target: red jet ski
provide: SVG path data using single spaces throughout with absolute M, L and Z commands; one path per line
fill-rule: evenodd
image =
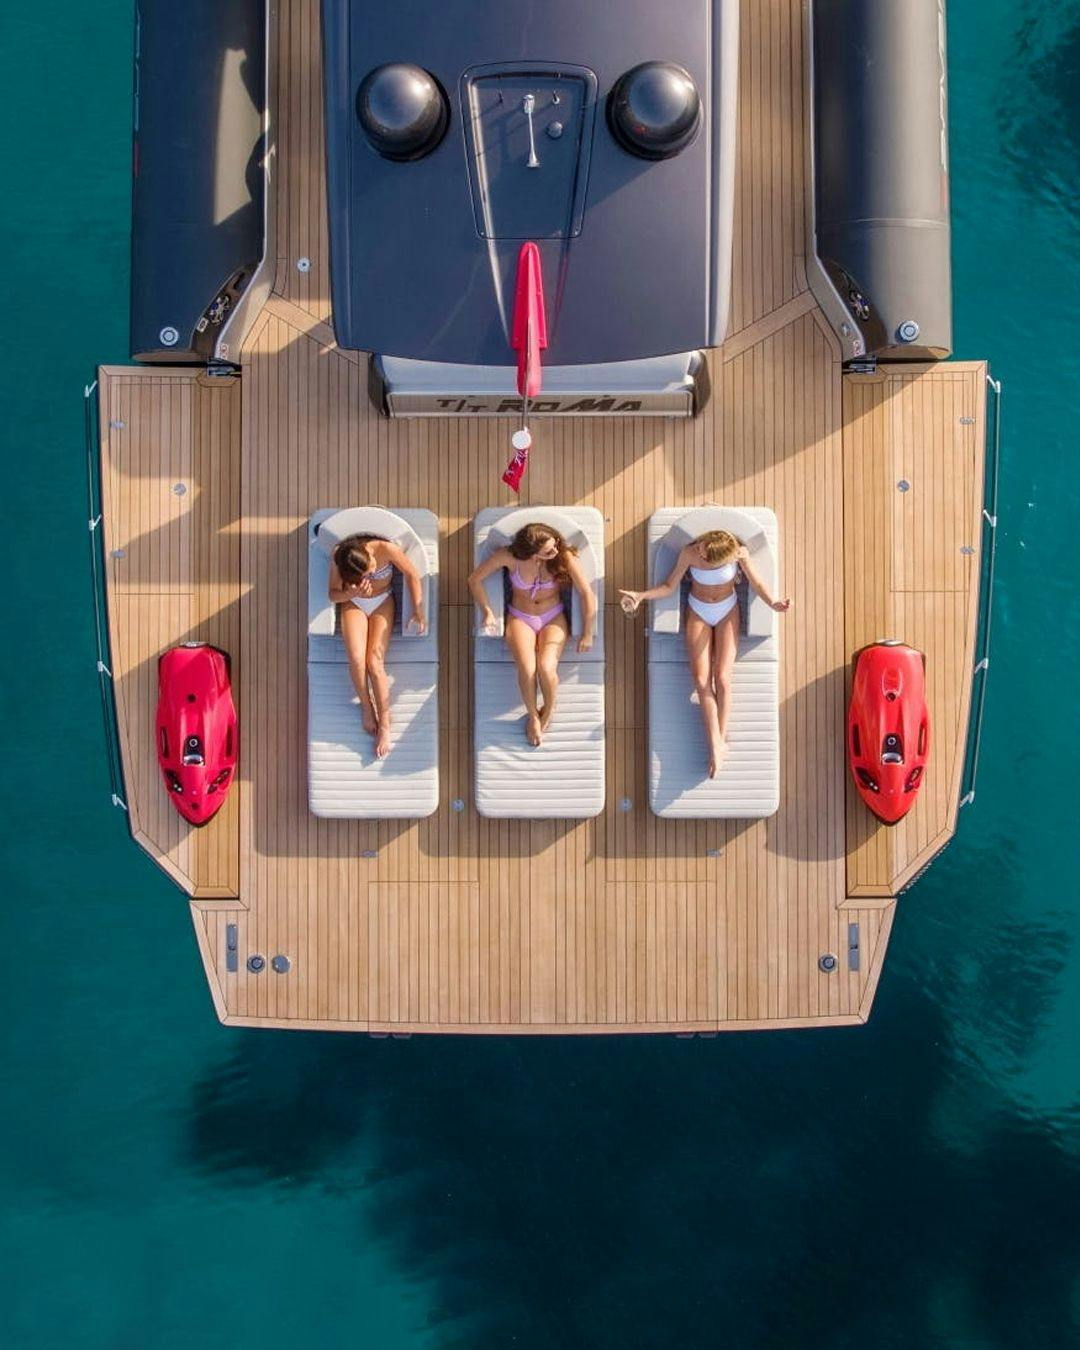
M 925 657 L 920 651 L 894 640 L 882 640 L 863 648 L 856 657 L 848 719 L 848 760 L 858 794 L 877 818 L 887 824 L 895 824 L 911 809 L 924 778 L 929 749 L 929 719 L 925 696 Z
M 164 653 L 158 661 L 159 695 L 156 718 L 157 753 L 164 782 L 175 807 L 184 819 L 197 827 L 206 824 L 220 808 L 233 781 L 238 749 L 237 719 L 231 691 L 228 656 L 223 651 L 204 643 L 185 643 Z

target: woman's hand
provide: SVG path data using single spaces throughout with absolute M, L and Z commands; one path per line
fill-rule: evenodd
M 642 597 L 640 593 L 635 591 L 620 589 L 619 593 L 621 598 L 620 603 L 624 613 L 631 615 L 637 611 L 642 601 Z
M 480 624 L 479 631 L 481 635 L 490 636 L 498 636 L 498 623 L 493 611 L 489 608 L 485 608 L 482 614 Z
M 774 600 L 770 602 L 770 607 L 777 612 L 785 612 L 790 608 L 791 604 L 790 597 L 778 600 Z
M 417 607 L 414 612 L 407 625 L 407 631 L 411 634 L 418 636 L 423 636 L 427 630 L 427 622 L 423 607 Z
M 586 628 L 579 638 L 577 645 L 578 654 L 587 652 L 592 648 L 594 640 L 594 636 L 591 628 Z

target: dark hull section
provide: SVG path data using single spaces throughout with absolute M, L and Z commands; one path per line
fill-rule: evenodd
M 131 306 L 131 355 L 140 361 L 201 362 L 230 355 L 222 338 L 264 255 L 264 136 L 266 105 L 266 0 L 139 0 L 136 23 L 135 116 Z
M 841 339 L 845 359 L 924 360 L 948 356 L 952 343 L 949 195 L 944 0 L 812 0 L 815 243 L 818 267 L 813 288 Z

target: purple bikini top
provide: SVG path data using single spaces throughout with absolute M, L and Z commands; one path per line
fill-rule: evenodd
M 542 581 L 539 572 L 532 582 L 525 581 L 516 565 L 510 576 L 511 583 L 518 589 L 529 592 L 530 599 L 535 600 L 540 592 L 557 589 L 558 583 L 554 580 Z

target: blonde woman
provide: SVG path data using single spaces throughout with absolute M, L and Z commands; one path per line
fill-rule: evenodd
M 419 636 L 427 630 L 420 574 L 401 548 L 391 542 L 373 535 L 357 534 L 340 541 L 332 552 L 329 580 L 329 599 L 341 605 L 340 628 L 349 658 L 350 674 L 360 701 L 363 728 L 375 738 L 375 756 L 385 758 L 391 750 L 391 721 L 388 680 L 385 661 L 395 616 L 395 604 L 391 588 L 394 569 L 399 570 L 410 592 L 414 613 L 408 629 Z
M 468 578 L 469 591 L 482 614 L 481 630 L 494 631 L 496 624 L 483 584 L 490 575 L 504 567 L 509 574 L 511 595 L 505 626 L 505 640 L 515 661 L 520 692 L 526 709 L 525 735 L 530 745 L 539 746 L 554 714 L 558 685 L 558 663 L 569 635 L 569 621 L 560 591 L 572 587 L 580 596 L 585 624 L 577 645 L 579 653 L 592 647 L 597 608 L 595 597 L 577 559 L 575 550 L 555 528 L 538 522 L 522 526 L 508 547 L 495 550 Z M 537 684 L 543 701 L 538 701 Z
M 726 734 L 730 713 L 732 672 L 737 651 L 739 620 L 736 585 L 740 572 L 766 604 L 779 613 L 789 609 L 790 599 L 774 599 L 750 563 L 748 552 L 739 539 L 724 529 L 704 533 L 681 550 L 674 567 L 664 583 L 643 591 L 621 590 L 622 608 L 632 615 L 643 601 L 667 597 L 676 592 L 688 570 L 692 581 L 683 624 L 689 663 L 710 753 L 708 777 L 715 777 L 728 752 Z

